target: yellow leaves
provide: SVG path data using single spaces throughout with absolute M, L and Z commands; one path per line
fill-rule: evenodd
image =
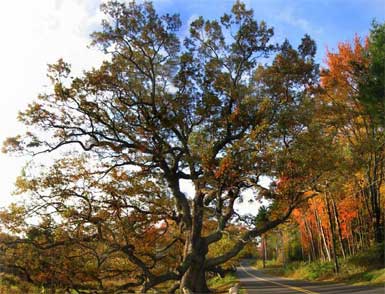
M 16 178 L 16 182 L 15 183 L 16 189 L 15 194 L 21 194 L 31 190 L 33 190 L 37 188 L 37 182 L 34 180 L 33 179 L 29 180 L 24 176 L 21 175 Z
M 2 150 L 3 153 L 19 153 L 26 150 L 27 149 L 32 149 L 40 146 L 41 144 L 40 140 L 33 134 L 30 132 L 26 132 L 24 136 L 19 135 L 14 137 L 10 137 L 6 139 L 3 143 Z
M 15 233 L 19 233 L 23 231 L 23 227 L 25 223 L 24 221 L 26 212 L 26 208 L 22 206 L 19 206 L 15 204 L 11 204 L 6 210 L 1 210 L 0 213 L 0 221 L 3 226 L 8 230 Z
M 61 82 L 56 82 L 53 88 L 55 96 L 53 97 L 58 101 L 65 101 L 71 97 L 72 96 L 76 94 L 76 91 L 70 88 L 65 87 Z
M 48 67 L 48 76 L 53 83 L 61 78 L 67 78 L 69 75 L 71 71 L 71 69 L 70 64 L 66 62 L 61 58 L 54 64 L 49 64 Z
M 28 126 L 38 124 L 56 117 L 56 115 L 51 112 L 50 111 L 49 107 L 47 107 L 43 105 L 45 102 L 42 104 L 36 102 L 32 102 L 34 103 L 29 104 L 26 110 L 22 112 L 19 112 L 18 116 L 18 120 Z M 48 99 L 47 96 L 42 95 L 38 98 L 43 99 Z
M 19 150 L 21 145 L 21 136 L 20 135 L 13 137 L 9 137 L 3 142 L 2 151 L 4 153 L 13 152 L 11 151 Z
M 18 116 L 18 119 L 21 121 L 23 121 L 23 118 L 26 116 L 32 115 L 34 113 L 38 112 L 43 108 L 41 104 L 36 102 L 32 102 L 34 103 L 29 104 L 27 110 L 24 112 L 20 112 Z

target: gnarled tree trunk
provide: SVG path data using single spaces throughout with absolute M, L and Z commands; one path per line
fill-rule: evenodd
M 193 203 L 193 211 L 192 228 L 186 241 L 184 253 L 184 258 L 191 258 L 191 263 L 189 267 L 182 277 L 180 285 L 180 289 L 187 288 L 194 293 L 211 293 L 207 285 L 206 278 L 205 262 L 208 251 L 208 245 L 202 237 L 201 237 L 203 221 L 203 200 L 204 194 L 197 189 L 196 196 Z
M 181 282 L 181 289 L 186 288 L 190 290 L 194 293 L 211 293 L 207 285 L 205 272 L 204 263 L 196 262 L 197 263 L 193 263 L 183 276 Z

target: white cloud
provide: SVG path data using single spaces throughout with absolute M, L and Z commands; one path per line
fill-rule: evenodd
M 292 26 L 300 29 L 305 32 L 309 33 L 312 35 L 317 35 L 323 32 L 321 27 L 314 27 L 307 19 L 299 17 L 295 14 L 294 7 L 292 6 L 288 6 L 280 10 L 280 13 L 277 14 L 276 18 L 281 21 L 286 23 Z
M 99 63 L 102 55 L 95 49 L 86 48 L 90 41 L 88 34 L 100 23 L 101 15 L 98 8 L 100 1 L 90 0 L 56 0 L 22 1 L 0 1 L 0 35 L 2 39 L 2 45 L 0 49 L 0 82 L 1 88 L 0 111 L 0 139 L 1 143 L 7 136 L 13 136 L 21 132 L 23 128 L 16 120 L 18 111 L 22 110 L 35 99 L 38 93 L 43 92 L 48 82 L 46 76 L 47 64 L 55 62 L 58 58 L 63 58 L 72 64 L 75 72 L 79 73 L 83 70 Z M 7 155 L 0 154 L 0 205 L 9 203 L 14 181 L 26 159 L 20 158 L 13 158 Z
M 191 23 L 200 17 L 196 14 L 192 14 L 183 25 L 182 30 L 180 35 L 182 40 L 187 37 L 189 36 L 189 32 Z

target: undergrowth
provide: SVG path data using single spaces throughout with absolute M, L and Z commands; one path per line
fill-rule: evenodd
M 383 285 L 385 281 L 384 250 L 384 246 L 382 243 L 381 245 L 375 246 L 362 253 L 349 257 L 345 259 L 339 258 L 340 270 L 338 274 L 335 271 L 334 262 L 328 262 L 317 261 L 309 262 L 292 262 L 288 263 L 283 266 L 273 261 L 267 261 L 264 271 L 269 274 L 282 276 L 294 279 L 300 279 L 313 281 L 318 280 L 339 281 L 362 285 Z M 262 261 L 257 261 L 255 265 L 257 268 L 262 269 Z

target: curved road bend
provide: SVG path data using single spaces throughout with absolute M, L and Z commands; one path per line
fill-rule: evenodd
M 385 294 L 385 287 L 377 287 L 355 286 L 337 283 L 317 282 L 310 282 L 294 280 L 290 280 L 283 278 L 270 276 L 265 274 L 260 271 L 254 269 L 248 265 L 248 262 L 242 262 L 237 271 L 240 282 L 240 287 L 247 290 L 247 294 L 300 294 L 304 293 L 309 294 L 327 294 L 359 294 Z

